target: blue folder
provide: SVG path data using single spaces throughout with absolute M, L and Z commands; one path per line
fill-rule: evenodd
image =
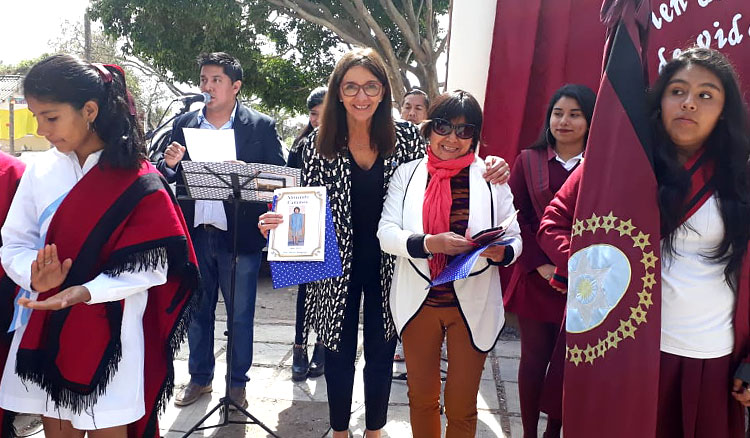
M 482 252 L 490 246 L 499 245 L 507 246 L 514 240 L 512 239 L 505 239 L 487 244 L 457 256 L 442 270 L 438 276 L 429 283 L 426 289 L 452 281 L 463 279 L 467 278 L 470 274 L 472 268 Z
M 339 250 L 335 228 L 333 223 L 332 214 L 328 200 L 326 200 L 325 239 L 324 261 L 273 261 L 269 263 L 271 271 L 272 283 L 274 289 L 307 283 L 328 278 L 341 276 L 343 273 Z M 275 211 L 275 200 L 274 198 L 273 208 Z

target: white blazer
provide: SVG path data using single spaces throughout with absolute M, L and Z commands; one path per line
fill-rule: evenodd
M 426 157 L 400 165 L 391 178 L 378 230 L 378 237 L 383 251 L 397 256 L 390 294 L 390 307 L 396 328 L 400 337 L 406 325 L 418 312 L 428 295 L 429 268 L 427 258 L 411 258 L 407 248 L 407 241 L 413 234 L 424 234 L 422 208 L 428 177 Z M 473 347 L 485 353 L 492 348 L 504 324 L 504 313 L 500 280 L 497 266 L 489 265 L 488 259 L 479 257 L 475 263 L 468 278 L 453 282 L 460 311 L 467 325 Z M 470 166 L 470 193 L 468 231 L 470 235 L 499 224 L 514 213 L 513 197 L 509 185 L 489 185 L 482 176 L 486 166 L 478 156 Z M 512 241 L 514 257 L 511 263 L 521 254 L 522 244 L 519 225 L 514 219 L 506 234 Z

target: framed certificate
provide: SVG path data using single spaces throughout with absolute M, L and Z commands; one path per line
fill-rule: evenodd
M 325 256 L 326 187 L 295 187 L 274 190 L 275 202 L 275 212 L 283 215 L 283 222 L 275 229 L 270 231 L 267 257 L 269 261 L 323 261 Z

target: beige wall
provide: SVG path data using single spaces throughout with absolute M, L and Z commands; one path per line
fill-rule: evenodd
M 28 151 L 42 151 L 50 149 L 50 143 L 44 138 L 32 136 L 28 136 L 15 140 L 15 152 Z M 9 140 L 3 138 L 0 142 L 0 148 L 5 152 L 9 152 Z

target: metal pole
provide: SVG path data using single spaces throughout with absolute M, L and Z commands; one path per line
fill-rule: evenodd
M 15 133 L 14 126 L 14 98 L 12 94 L 9 98 L 9 153 L 13 155 L 15 154 L 14 147 L 15 149 L 14 140 Z
M 84 13 L 84 57 L 87 62 L 91 62 L 91 33 L 90 22 L 88 12 Z

